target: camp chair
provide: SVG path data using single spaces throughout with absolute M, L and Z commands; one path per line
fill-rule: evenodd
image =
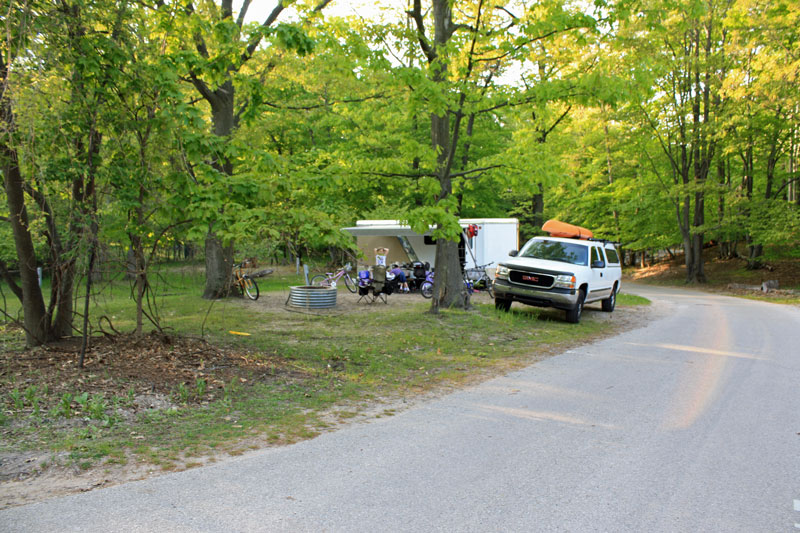
M 372 266 L 372 272 L 368 282 L 364 282 L 364 278 L 361 277 L 361 273 L 359 273 L 359 288 L 358 292 L 360 296 L 359 301 L 366 299 L 368 303 L 373 303 L 379 299 L 388 305 L 388 295 L 394 291 L 396 284 L 394 280 L 387 280 L 386 267 L 381 265 Z

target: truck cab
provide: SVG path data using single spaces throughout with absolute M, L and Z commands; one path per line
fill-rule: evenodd
M 584 304 L 601 301 L 603 311 L 610 312 L 614 310 L 621 283 L 621 266 L 618 252 L 612 243 L 600 240 L 543 236 L 531 239 L 518 251 L 513 249 L 509 254 L 509 258 L 499 264 L 495 274 L 494 290 L 496 308 L 508 311 L 513 302 L 542 307 L 549 307 L 565 310 L 567 322 L 579 323 Z

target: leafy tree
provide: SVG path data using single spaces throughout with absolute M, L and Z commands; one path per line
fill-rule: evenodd
M 727 198 L 739 207 L 733 218 L 740 223 L 748 246 L 748 267 L 759 268 L 765 244 L 790 240 L 796 233 L 796 210 L 786 204 L 787 192 L 799 177 L 783 170 L 791 167 L 788 163 L 792 156 L 792 144 L 797 125 L 798 97 L 796 87 L 800 77 L 800 48 L 798 44 L 797 23 L 800 18 L 800 8 L 793 4 L 773 4 L 747 0 L 740 0 L 734 4 L 725 23 L 731 34 L 730 53 L 733 65 L 723 87 L 723 97 L 730 102 L 725 125 L 726 141 L 725 148 L 726 162 L 719 165 L 720 182 L 727 186 Z M 730 172 L 741 172 L 740 185 L 730 177 Z
M 250 200 L 251 188 L 236 170 L 240 155 L 247 147 L 235 142 L 235 134 L 250 106 L 257 105 L 261 100 L 257 85 L 260 79 L 267 76 L 274 65 L 271 61 L 261 65 L 258 71 L 249 70 L 253 59 L 264 40 L 283 49 L 295 50 L 302 55 L 311 51 L 313 43 L 298 25 L 277 23 L 290 2 L 278 2 L 263 22 L 257 25 L 244 24 L 250 3 L 246 0 L 235 17 L 232 0 L 223 0 L 219 3 L 177 3 L 171 7 L 161 3 L 158 12 L 164 19 L 165 28 L 173 29 L 180 40 L 173 53 L 199 96 L 210 110 L 212 139 L 194 139 L 190 157 L 195 177 L 206 190 L 197 199 L 200 204 L 194 214 L 196 219 L 205 223 L 206 298 L 218 298 L 228 293 L 233 259 L 233 221 L 240 219 Z M 312 10 L 312 14 L 321 11 L 331 0 L 323 0 Z M 242 92 L 249 98 L 238 98 Z M 236 193 L 246 194 L 244 199 Z
M 620 30 L 624 45 L 633 51 L 629 58 L 637 62 L 634 66 L 640 91 L 637 104 L 642 121 L 649 127 L 660 146 L 660 155 L 669 163 L 668 172 L 662 172 L 660 165 L 654 162 L 651 167 L 661 181 L 671 180 L 674 186 L 671 194 L 683 241 L 688 282 L 705 282 L 703 251 L 705 230 L 706 196 L 712 164 L 719 150 L 719 124 L 725 101 L 721 98 L 720 89 L 730 67 L 726 48 L 730 39 L 722 24 L 730 4 L 724 2 L 687 0 L 665 7 L 662 3 L 642 2 L 640 10 L 624 22 Z M 658 156 L 649 153 L 651 160 Z
M 539 95 L 534 87 L 517 87 L 500 83 L 499 79 L 534 55 L 540 43 L 553 36 L 594 28 L 594 19 L 557 1 L 530 7 L 480 1 L 457 5 L 445 0 L 433 0 L 425 11 L 420 0 L 415 0 L 408 14 L 412 28 L 404 36 L 418 45 L 405 67 L 398 70 L 398 75 L 412 91 L 409 101 L 415 116 L 429 116 L 430 146 L 433 151 L 412 160 L 412 172 L 405 171 L 406 175 L 424 175 L 436 180 L 438 189 L 433 195 L 434 203 L 411 211 L 416 228 L 425 230 L 430 223 L 437 225 L 436 280 L 431 308 L 434 312 L 441 307 L 467 307 L 470 301 L 463 287 L 458 252 L 458 241 L 461 231 L 457 221 L 464 199 L 458 189 L 470 190 L 463 182 L 501 167 L 498 157 L 502 150 L 497 144 L 492 150 L 484 151 L 476 132 L 489 132 L 499 120 L 500 111 L 512 107 L 547 101 L 541 84 Z M 513 13 L 515 7 L 523 7 L 520 14 Z
M 72 333 L 73 295 L 80 242 L 85 241 L 94 250 L 97 233 L 97 186 L 103 172 L 101 157 L 103 114 L 106 110 L 110 83 L 115 74 L 116 49 L 124 31 L 123 21 L 128 6 L 98 3 L 90 6 L 65 1 L 57 4 L 12 4 L 8 34 L 0 52 L 0 71 L 3 81 L 2 106 L 2 153 L 6 195 L 22 284 L 19 288 L 7 275 L 7 280 L 23 303 L 27 343 L 32 346 Z M 36 274 L 37 262 L 26 195 L 34 202 L 44 221 L 44 232 L 49 246 L 52 277 L 50 301 L 46 307 Z M 37 115 L 39 108 L 47 110 L 49 116 Z M 24 134 L 19 128 L 20 118 L 26 126 Z

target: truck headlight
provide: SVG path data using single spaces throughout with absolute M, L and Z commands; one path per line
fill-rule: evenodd
M 509 268 L 505 266 L 499 265 L 496 270 L 495 274 L 495 278 L 508 278 L 509 270 Z
M 576 278 L 572 275 L 558 275 L 555 280 L 554 287 L 560 288 L 573 289 L 575 288 Z

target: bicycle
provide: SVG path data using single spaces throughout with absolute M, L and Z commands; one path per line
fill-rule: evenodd
M 348 263 L 336 272 L 330 272 L 313 276 L 310 281 L 310 286 L 329 287 L 336 287 L 339 280 L 342 279 L 348 290 L 352 293 L 357 293 L 357 285 L 349 273 L 351 269 L 350 263 Z
M 486 268 L 493 264 L 493 262 L 488 263 L 488 264 L 465 270 L 465 279 L 470 282 L 473 288 L 478 285 L 482 284 L 485 289 L 489 294 L 490 297 L 494 298 L 493 280 L 486 272 Z
M 433 296 L 434 271 L 432 271 L 427 274 L 426 280 L 422 284 L 420 288 L 421 293 L 424 298 L 429 299 Z M 466 291 L 471 295 L 475 291 L 473 282 L 468 279 L 463 279 L 464 286 Z
M 246 260 L 233 266 L 233 280 L 232 284 L 239 287 L 243 295 L 246 295 L 249 299 L 254 301 L 259 298 L 259 289 L 255 280 L 248 274 L 244 273 L 244 269 L 250 264 L 250 260 Z

